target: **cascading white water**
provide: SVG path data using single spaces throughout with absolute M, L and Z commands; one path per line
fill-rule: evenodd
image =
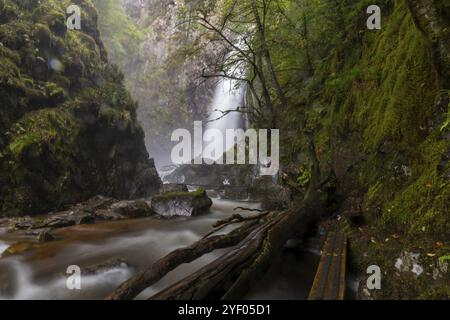
M 216 87 L 211 109 L 212 111 L 209 117 L 206 129 L 215 129 L 219 130 L 224 138 L 226 137 L 226 130 L 244 129 L 246 124 L 245 121 L 244 113 L 237 111 L 245 107 L 245 85 L 237 79 L 244 79 L 247 72 L 246 66 L 240 64 L 227 71 L 228 77 L 223 77 L 219 82 Z M 216 159 L 220 158 L 222 154 L 233 147 L 235 143 L 234 141 L 224 141 L 223 145 L 216 141 L 215 140 L 216 146 L 216 150 L 220 150 L 223 151 L 216 155 Z M 231 50 L 227 55 L 226 60 L 230 59 L 234 59 L 237 54 L 239 57 L 238 49 L 244 46 L 243 40 L 239 38 L 236 42 L 236 48 Z
M 242 113 L 233 111 L 244 107 L 244 101 L 245 89 L 243 85 L 232 79 L 227 78 L 223 78 L 217 85 L 212 105 L 212 112 L 209 117 L 208 121 L 207 130 L 212 129 L 216 129 L 221 131 L 224 138 L 227 129 L 240 129 L 244 127 L 244 118 Z M 228 141 L 223 145 L 224 151 L 227 151 L 233 147 L 234 143 L 233 141 Z M 222 152 L 216 156 L 218 158 L 224 153 Z

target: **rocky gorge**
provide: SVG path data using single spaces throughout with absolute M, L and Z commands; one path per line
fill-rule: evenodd
M 210 298 L 235 299 L 268 293 L 268 297 L 307 298 L 318 263 L 321 247 L 328 233 L 338 229 L 348 241 L 349 286 L 354 290 L 347 298 L 370 299 L 448 299 L 450 156 L 449 26 L 450 6 L 447 1 L 417 0 L 379 1 L 381 29 L 367 30 L 367 1 L 222 0 L 218 1 L 105 0 L 41 1 L 0 0 L 0 299 L 58 298 L 79 299 L 155 299 Z M 280 130 L 280 171 L 274 176 L 260 176 L 258 165 L 200 165 L 189 163 L 175 166 L 170 162 L 171 134 L 177 128 L 191 128 L 194 121 L 205 121 L 205 127 L 275 128 Z M 87 291 L 66 292 L 64 273 L 69 264 L 80 265 L 87 276 Z M 69 3 L 81 7 L 81 30 L 70 30 L 65 23 Z M 372 290 L 366 286 L 368 266 L 377 266 L 382 272 L 382 289 Z

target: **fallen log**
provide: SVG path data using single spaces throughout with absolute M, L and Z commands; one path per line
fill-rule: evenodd
M 255 282 L 266 270 L 275 255 L 280 252 L 285 243 L 292 235 L 292 230 L 304 235 L 310 222 L 314 221 L 316 216 L 315 212 L 310 211 L 311 207 L 302 206 L 276 215 L 272 215 L 251 232 L 239 245 L 213 262 L 172 286 L 151 297 L 156 300 L 191 300 L 214 299 L 240 299 L 249 289 L 251 284 Z
M 230 217 L 223 220 L 219 221 L 213 225 L 213 230 L 206 234 L 203 238 L 206 238 L 224 229 L 230 225 L 243 222 L 245 221 L 258 220 L 262 219 L 264 217 L 270 213 L 266 212 L 259 215 L 246 217 L 242 217 L 241 215 L 237 214 L 235 214 Z
M 248 234 L 252 230 L 260 223 L 256 220 L 250 220 L 228 234 L 205 237 L 188 247 L 175 250 L 156 262 L 149 268 L 138 273 L 128 280 L 123 283 L 106 298 L 108 300 L 128 300 L 133 299 L 144 290 L 157 282 L 161 279 L 168 273 L 183 263 L 189 263 L 214 250 L 231 247 L 240 243 Z
M 145 289 L 159 281 L 168 273 L 183 263 L 189 263 L 214 250 L 236 246 L 229 252 L 176 285 L 161 292 L 152 298 L 159 299 L 202 299 L 209 295 L 212 289 L 218 290 L 221 283 L 233 283 L 230 287 L 226 285 L 222 288 L 223 296 L 230 297 L 237 296 L 245 291 L 249 282 L 255 279 L 264 271 L 273 255 L 279 251 L 292 234 L 290 230 L 294 227 L 297 231 L 306 230 L 308 222 L 316 215 L 312 212 L 308 213 L 304 207 L 283 212 L 260 215 L 259 219 L 247 220 L 239 227 L 227 234 L 205 237 L 188 247 L 176 250 L 154 263 L 151 267 L 138 273 L 122 284 L 107 297 L 108 300 L 128 300 L 134 298 Z M 296 228 L 301 220 L 303 228 Z

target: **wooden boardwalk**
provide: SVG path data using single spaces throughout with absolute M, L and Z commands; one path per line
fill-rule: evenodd
M 312 288 L 309 295 L 309 300 L 345 300 L 346 278 L 346 267 L 347 245 L 347 241 L 346 237 L 342 231 L 336 231 L 334 232 L 329 232 L 326 240 L 323 246 L 321 259 L 319 265 Z

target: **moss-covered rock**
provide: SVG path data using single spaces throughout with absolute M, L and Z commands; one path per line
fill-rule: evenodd
M 171 192 L 158 195 L 152 198 L 151 205 L 153 211 L 159 215 L 164 217 L 181 216 L 195 216 L 207 212 L 212 205 L 212 200 L 208 196 L 205 190 L 199 189 L 194 192 Z
M 38 1 L 1 0 L 0 27 L 0 214 L 16 215 L 31 214 L 58 209 L 66 204 L 78 202 L 98 194 L 120 198 L 141 197 L 150 195 L 159 190 L 160 180 L 144 146 L 144 134 L 136 119 L 136 104 L 130 97 L 123 84 L 123 77 L 116 67 L 109 64 L 97 28 L 97 13 L 90 0 L 64 1 L 48 0 Z M 66 8 L 73 3 L 79 5 L 82 12 L 82 30 L 68 30 L 66 26 Z

